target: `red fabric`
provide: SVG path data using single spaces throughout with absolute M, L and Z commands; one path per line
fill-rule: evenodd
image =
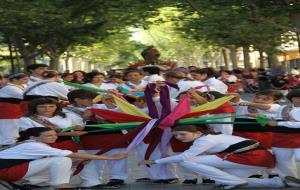
M 71 140 L 63 140 L 61 141 L 57 141 L 54 143 L 47 144 L 50 146 L 54 148 L 65 150 L 69 150 L 73 152 L 77 152 L 80 148 L 81 150 L 81 146 L 73 141 Z
M 230 105 L 230 104 L 226 102 L 227 103 L 225 103 L 219 107 L 215 109 L 204 111 L 192 113 L 190 113 L 182 117 L 181 119 L 186 118 L 190 118 L 202 115 L 209 114 L 214 114 L 231 113 L 235 113 L 235 111 L 234 107 Z
M 14 166 L 8 168 L 0 169 L 0 180 L 11 182 L 17 181 L 23 178 L 26 174 L 28 170 L 29 164 L 29 162 L 25 162 L 25 163 Z
M 21 111 L 22 111 L 24 115 L 28 114 L 28 104 L 32 101 L 22 101 L 20 104 Z
M 169 128 L 174 125 L 174 124 L 176 121 L 177 120 L 189 113 L 191 111 L 190 106 L 190 98 L 188 92 L 180 101 L 178 105 L 175 107 L 173 111 L 164 118 L 163 118 L 161 122 L 159 123 L 158 128 L 165 129 L 165 128 Z
M 180 141 L 173 137 L 172 137 L 170 141 L 171 149 L 172 147 L 173 152 L 185 152 L 183 151 L 188 150 L 193 143 L 192 142 L 186 143 Z
M 147 149 L 145 154 L 144 159 L 147 160 L 149 159 L 152 153 L 160 142 L 163 134 L 163 130 L 159 128 L 155 128 L 150 131 L 151 135 L 149 135 L 148 139 L 145 140 L 145 144 L 147 142 L 149 142 L 149 145 Z
M 18 119 L 23 116 L 23 111 L 22 113 L 21 108 L 19 104 L 16 104 L 4 102 L 0 102 L 0 111 L 1 109 L 0 115 L 0 119 Z
M 80 141 L 83 148 L 83 149 L 87 150 L 96 149 L 103 149 L 108 146 L 108 145 L 113 144 L 119 140 L 123 135 L 121 134 L 96 134 L 94 135 L 84 135 L 80 137 Z M 114 148 L 126 148 L 128 145 L 127 141 L 126 143 L 125 141 L 124 143 L 116 145 Z
M 300 134 L 298 133 L 278 133 L 274 132 L 273 134 L 272 143 L 272 147 L 287 148 L 300 148 Z
M 107 120 L 114 122 L 122 123 L 131 122 L 140 122 L 149 121 L 149 119 L 124 113 L 111 111 L 110 110 L 98 109 L 91 109 L 92 112 L 97 115 L 101 117 L 106 119 Z
M 266 149 L 270 149 L 272 144 L 272 139 L 273 133 L 271 132 L 249 132 L 239 131 L 235 131 L 234 130 L 233 135 L 242 137 L 255 140 L 256 141 L 260 142 L 261 145 Z
M 238 154 L 234 154 L 228 155 L 228 156 L 225 160 L 236 163 L 240 164 L 256 166 L 272 168 L 276 167 L 275 166 L 275 157 L 269 151 L 265 150 L 255 150 L 253 151 L 249 151 L 244 153 Z M 225 154 L 217 154 L 217 156 L 223 159 L 224 159 Z

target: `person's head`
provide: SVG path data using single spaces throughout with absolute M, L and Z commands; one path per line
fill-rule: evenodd
M 101 97 L 101 99 L 102 103 L 106 105 L 108 107 L 115 107 L 116 105 L 115 101 L 112 95 L 110 94 L 103 94 Z
M 179 80 L 186 79 L 186 74 L 182 72 L 178 71 L 171 71 L 166 73 L 165 72 L 164 77 L 166 81 L 171 83 L 176 84 Z
M 210 78 L 214 77 L 214 71 L 210 68 L 203 68 L 201 69 L 193 70 L 191 73 L 191 75 L 194 80 L 203 81 L 204 81 Z
M 89 91 L 81 89 L 76 89 L 78 90 L 73 90 L 69 92 L 67 96 L 70 103 L 77 107 L 83 107 L 83 108 L 87 107 L 92 106 L 93 102 L 93 100 L 98 94 L 94 92 Z
M 189 73 L 190 72 L 194 70 L 198 69 L 198 67 L 194 66 L 188 66 Z
M 271 104 L 275 103 L 281 99 L 283 98 L 283 94 L 281 92 L 274 90 L 268 90 L 264 91 L 261 91 L 256 93 L 253 99 L 253 102 L 256 103 L 267 104 Z
M 21 85 L 28 84 L 26 83 L 30 80 L 29 79 L 28 75 L 27 75 L 23 73 L 14 73 L 16 74 L 12 74 L 8 76 L 8 78 L 9 82 L 10 82 L 17 85 Z
M 79 83 L 83 83 L 86 73 L 84 71 L 76 70 L 78 71 L 74 71 L 72 74 L 74 78 L 72 82 Z
M 286 96 L 287 99 L 291 102 L 292 102 L 295 107 L 300 107 L 300 89 L 294 89 L 296 90 L 291 90 Z
M 73 77 L 72 73 L 64 73 L 61 75 L 61 79 L 62 77 L 63 81 L 66 81 L 70 82 L 74 80 L 74 75 Z
M 85 75 L 85 81 L 86 83 L 90 83 L 94 84 L 101 83 L 104 81 L 105 75 L 106 74 L 96 71 L 92 71 L 94 72 L 90 72 Z
M 44 64 L 33 64 L 28 66 L 27 65 L 26 70 L 30 75 L 38 77 L 42 77 L 42 74 L 46 71 L 48 70 L 48 65 Z
M 232 76 L 232 72 L 228 70 L 222 70 L 221 73 L 221 78 L 223 79 L 227 79 L 231 74 Z
M 22 132 L 21 140 L 32 140 L 48 144 L 49 143 L 54 143 L 57 139 L 57 135 L 55 130 L 45 127 L 32 127 L 34 128 L 30 128 L 25 131 Z
M 135 69 L 130 69 L 125 72 L 125 76 L 127 80 L 133 83 L 137 83 L 141 82 L 142 78 L 143 78 L 143 74 L 142 71 Z
M 133 103 L 135 106 L 141 109 L 145 108 L 146 106 L 146 101 L 144 96 L 142 96 L 137 98 L 136 98 Z
M 146 64 L 156 64 L 160 56 L 160 54 L 158 50 L 153 46 L 150 46 L 144 50 L 143 51 L 141 54 L 144 59 L 146 62 Z
M 45 98 L 41 98 L 35 99 L 29 103 L 28 108 L 28 112 L 27 116 L 32 116 L 37 115 L 49 117 L 54 117 L 52 116 L 58 115 L 64 117 L 65 117 L 65 114 L 63 113 L 62 112 L 58 101 L 52 98 L 44 97 Z
M 195 140 L 200 137 L 209 133 L 209 128 L 205 125 L 193 125 L 186 124 L 182 125 L 175 125 L 172 129 L 172 133 L 175 138 L 180 141 L 185 142 L 191 142 Z
M 123 83 L 123 75 L 119 73 L 115 73 L 115 74 L 110 75 L 109 79 L 114 83 L 121 84 L 119 83 Z
M 160 73 L 160 68 L 155 66 L 149 66 L 147 67 L 143 67 L 142 70 L 143 70 L 145 75 L 152 75 L 156 74 L 159 75 Z
M 48 71 L 44 71 L 42 74 L 42 78 L 48 80 L 59 81 L 60 79 L 60 75 L 58 71 L 54 70 L 46 70 Z

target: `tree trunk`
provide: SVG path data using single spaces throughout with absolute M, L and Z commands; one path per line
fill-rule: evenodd
M 12 44 L 10 40 L 8 42 L 9 54 L 11 65 L 11 73 L 15 73 L 15 69 L 14 60 L 13 53 Z
M 24 68 L 28 67 L 27 66 L 35 63 L 36 51 L 36 47 L 32 46 L 25 46 L 25 45 L 22 39 L 18 38 L 16 38 L 15 40 L 14 38 L 15 45 L 17 48 L 21 56 L 21 57 L 24 61 Z
M 230 57 L 232 64 L 232 69 L 236 69 L 238 67 L 237 62 L 237 58 L 236 47 L 237 46 L 233 45 L 229 47 L 230 51 Z
M 56 70 L 58 70 L 59 69 L 60 59 L 61 54 L 52 54 L 50 57 L 50 62 L 49 69 Z
M 263 51 L 259 50 L 259 54 L 260 58 L 259 56 L 260 63 L 259 68 L 264 68 L 264 60 Z
M 251 68 L 250 62 L 249 51 L 249 46 L 243 46 L 243 50 L 244 62 L 244 67 L 247 68 Z
M 280 63 L 276 54 L 272 53 L 274 54 L 268 54 L 268 60 L 270 69 L 271 68 L 275 68 L 281 65 L 280 64 Z
M 66 71 L 69 70 L 69 62 L 70 54 L 68 50 L 66 53 L 65 61 L 65 65 Z
M 223 48 L 221 49 L 224 60 L 225 68 L 228 69 L 229 69 L 228 58 L 227 53 L 225 48 Z
M 21 72 L 20 56 L 19 55 L 18 51 L 16 47 L 14 47 L 14 51 L 16 59 L 17 67 L 17 71 L 20 72 Z

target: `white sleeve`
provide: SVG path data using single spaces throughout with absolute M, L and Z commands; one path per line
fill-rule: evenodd
M 25 143 L 19 146 L 22 146 L 22 152 L 20 152 L 21 156 L 23 155 L 25 157 L 34 158 L 53 157 L 63 157 L 73 153 L 72 151 L 67 150 L 63 150 L 55 148 L 53 148 L 47 145 L 42 143 L 38 143 L 34 142 L 35 143 Z
M 72 122 L 72 125 L 79 125 L 83 126 L 84 125 L 83 118 L 76 114 L 75 114 L 68 112 L 66 114 L 68 118 L 70 118 Z
M 19 120 L 20 131 L 24 131 L 30 128 L 31 128 L 35 127 L 31 121 L 30 123 L 30 120 L 26 117 L 21 117 Z
M 298 108 L 294 109 L 289 113 L 289 114 L 292 120 L 293 121 L 282 121 L 278 122 L 279 127 L 280 126 L 283 126 L 291 128 L 300 128 L 300 109 L 296 109 Z
M 198 139 L 196 143 L 195 141 L 194 144 L 187 150 L 180 154 L 173 156 L 156 160 L 155 159 L 155 163 L 160 164 L 168 163 L 179 162 L 196 157 L 198 155 L 213 147 L 218 143 L 214 141 L 209 141 L 208 139 L 204 138 L 202 139 Z
M 60 99 L 64 99 L 66 100 L 68 99 L 67 96 L 68 92 L 69 92 L 67 88 L 64 86 L 65 85 L 57 82 L 54 82 L 49 84 L 51 84 L 51 89 L 49 89 L 50 91 L 54 93 L 54 95 L 60 98 Z
M 271 104 L 270 109 L 266 110 L 269 112 L 273 113 L 277 113 L 278 110 L 281 106 L 278 104 Z

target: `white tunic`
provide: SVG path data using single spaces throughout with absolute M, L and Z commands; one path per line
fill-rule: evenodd
M 228 86 L 220 80 L 219 80 L 214 77 L 208 79 L 202 82 L 207 85 L 212 89 L 209 90 L 212 90 L 210 91 L 215 90 L 223 94 L 226 94 L 227 92 Z
M 279 126 L 283 126 L 291 128 L 300 128 L 300 107 L 292 107 L 290 111 L 289 109 L 289 117 L 290 117 L 289 121 L 279 121 L 278 124 Z M 283 109 L 287 106 L 281 106 L 278 110 L 277 114 L 276 119 L 283 119 L 282 117 L 282 113 Z
M 26 87 L 25 91 L 26 93 L 26 90 L 32 87 L 32 86 L 45 81 L 49 81 L 49 82 L 36 87 L 27 93 L 26 95 L 32 95 L 45 96 L 49 96 L 58 97 L 59 99 L 63 99 L 67 100 L 68 89 L 65 87 L 63 83 L 56 82 L 47 80 L 43 80 L 36 82 L 32 83 Z
M 12 98 L 23 99 L 23 95 L 24 89 L 21 88 L 16 85 L 15 85 L 11 83 L 7 83 L 7 85 L 6 85 L 0 89 L 0 97 L 3 98 Z
M 71 110 L 69 110 L 64 108 L 61 110 L 69 116 L 67 117 L 71 117 L 72 119 L 73 126 L 74 125 L 78 125 L 83 126 L 84 124 L 84 122 L 82 116 L 76 113 Z M 68 107 L 72 107 L 70 108 L 75 109 L 83 112 L 88 109 L 86 108 L 80 108 L 69 105 Z
M 143 87 L 147 85 L 147 82 L 143 80 L 138 84 L 135 84 L 129 81 L 125 82 L 126 83 L 121 84 L 121 87 L 126 89 L 130 91 L 131 90 L 138 88 Z M 130 85 L 127 85 L 128 84 Z
M 256 110 L 258 114 L 267 116 L 268 118 L 272 118 L 276 117 L 277 113 L 281 106 L 278 104 L 269 104 L 270 108 L 270 109 L 267 110 L 257 109 Z M 246 116 L 248 113 L 249 115 L 248 106 L 236 106 L 236 113 L 239 115 L 246 115 L 244 116 L 239 116 L 239 118 L 248 118 L 253 119 L 253 117 Z M 240 101 L 243 102 L 247 102 L 245 101 Z
M 101 89 L 106 90 L 110 90 L 117 89 L 118 86 L 112 83 L 103 83 L 99 86 L 94 85 L 96 84 L 89 83 L 87 83 L 82 85 L 87 86 Z
M 177 84 L 179 88 L 179 90 L 176 89 L 172 87 L 169 87 L 170 95 L 171 98 L 177 98 L 180 93 L 185 92 L 192 88 L 200 87 L 201 86 L 205 86 L 205 84 L 200 81 L 193 81 L 185 80 L 181 79 L 183 80 L 179 80 Z M 196 90 L 203 92 L 207 92 L 208 90 L 208 88 L 207 87 L 203 87 Z
M 230 146 L 230 145 L 238 143 L 247 139 L 240 137 L 221 134 L 219 135 L 206 135 L 198 138 L 194 141 L 192 146 L 187 150 L 180 154 L 169 157 L 156 160 L 155 159 L 155 163 L 161 164 L 164 163 L 168 163 L 179 162 L 195 158 L 196 157 L 201 154 L 211 154 L 218 153 L 224 150 Z
M 26 159 L 30 160 L 39 159 L 47 157 L 63 157 L 73 153 L 72 152 L 72 151 L 53 148 L 46 144 L 39 142 L 31 140 L 28 140 L 28 141 L 10 148 L 0 151 L 0 158 L 3 159 Z
M 71 114 L 66 113 L 66 117 L 64 118 L 60 116 L 56 116 L 49 118 L 48 117 L 40 116 L 41 118 L 46 120 L 53 124 L 62 129 L 70 127 L 75 124 L 75 123 Z M 28 117 L 21 117 L 19 121 L 20 129 L 22 131 L 23 131 L 30 128 L 39 127 L 47 127 L 37 122 L 32 120 Z

